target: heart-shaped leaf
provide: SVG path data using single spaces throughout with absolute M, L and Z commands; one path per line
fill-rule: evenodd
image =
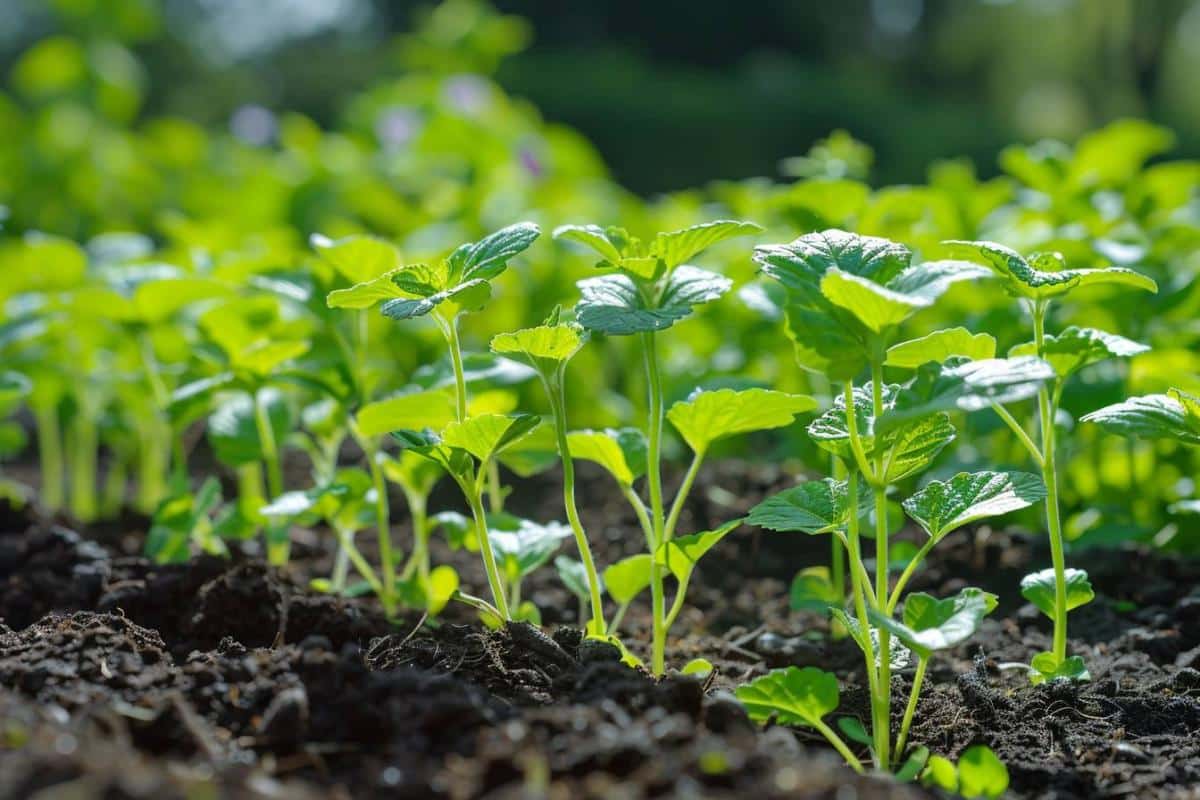
M 1031 506 L 1047 497 L 1045 487 L 1040 477 L 1029 473 L 981 471 L 973 473 L 961 472 L 946 481 L 932 481 L 902 504 L 906 513 L 924 529 L 932 539 L 940 539 L 954 530 L 976 520 L 999 515 Z
M 492 338 L 491 345 L 492 351 L 499 354 L 521 356 L 535 366 L 543 371 L 551 370 L 556 365 L 570 360 L 583 345 L 584 340 L 580 326 L 567 323 L 561 323 L 554 325 L 544 325 L 501 334 Z
M 362 436 L 373 437 L 399 430 L 422 430 L 426 428 L 440 430 L 454 419 L 453 396 L 445 389 L 404 393 L 362 406 L 355 418 L 355 423 Z
M 985 267 L 965 261 L 943 260 L 926 262 L 910 266 L 886 284 L 887 288 L 900 294 L 923 298 L 932 302 L 942 295 L 955 283 L 966 280 L 973 280 L 990 276 L 990 271 Z
M 1031 668 L 1030 679 L 1032 684 L 1036 685 L 1055 680 L 1078 681 L 1091 681 L 1091 676 L 1082 657 L 1078 656 L 1070 656 L 1061 660 L 1052 652 L 1047 651 L 1035 655 L 1031 660 Z
M 489 235 L 475 243 L 465 244 L 456 249 L 447 260 L 452 272 L 451 277 L 454 282 L 487 281 L 502 273 L 511 259 L 528 248 L 540 236 L 540 228 L 532 222 L 521 222 L 504 228 Z
M 459 422 L 452 422 L 444 428 L 441 434 L 441 444 L 447 447 L 468 452 L 481 462 L 487 462 L 514 442 L 533 430 L 542 421 L 539 416 L 531 414 L 502 415 L 498 414 L 484 414 Z
M 936 412 L 952 410 L 975 411 L 990 407 L 991 403 L 1008 404 L 1033 397 L 1044 383 L 1055 378 L 1054 368 L 1049 364 L 1033 356 L 972 361 L 956 356 L 941 364 L 926 364 L 919 368 L 915 377 L 908 383 L 877 426 L 881 432 L 893 429 L 909 420 Z
M 832 304 L 848 311 L 869 330 L 877 334 L 895 327 L 918 311 L 931 305 L 934 300 L 918 295 L 908 295 L 897 292 L 869 280 L 833 267 L 826 271 L 820 283 L 820 289 L 824 297 Z
M 1055 605 L 1055 595 L 1056 579 L 1054 569 L 1048 568 L 1025 576 L 1021 582 L 1021 595 L 1034 605 L 1044 614 L 1052 620 L 1056 620 Z M 1068 612 L 1091 601 L 1095 595 L 1086 571 L 1067 567 L 1065 574 L 1067 593 L 1067 608 Z
M 640 553 L 609 565 L 603 572 L 603 580 L 610 596 L 620 605 L 628 603 L 649 586 L 651 579 L 651 572 L 653 557 L 648 553 Z
M 1009 785 L 1010 776 L 1006 767 L 990 748 L 984 745 L 975 745 L 966 749 L 959 758 L 957 769 L 958 774 L 957 793 L 965 798 L 999 798 L 1006 792 Z
M 686 401 L 676 402 L 668 411 L 667 418 L 694 452 L 703 454 L 712 443 L 726 437 L 749 432 L 783 427 L 791 423 L 796 415 L 814 409 L 818 403 L 811 397 L 757 388 L 738 390 L 725 388 L 712 391 L 695 390 Z
M 827 715 L 837 709 L 839 702 L 839 689 L 836 677 L 831 673 L 812 667 L 799 668 L 794 666 L 775 670 L 735 690 L 735 695 L 745 708 L 749 717 L 756 722 L 765 723 L 773 717 L 781 724 L 815 726 Z
M 1033 300 L 1043 300 L 1063 295 L 1077 287 L 1106 283 L 1128 286 L 1157 293 L 1157 284 L 1147 276 L 1124 267 L 1112 267 L 1092 269 L 1066 269 L 1064 259 L 1057 253 L 1036 253 L 1027 260 L 1014 250 L 993 242 L 948 241 L 944 243 L 955 255 L 987 266 L 1003 279 L 1006 288 L 1012 295 Z
M 1173 439 L 1187 444 L 1200 445 L 1200 411 L 1193 406 L 1185 405 L 1180 399 L 1191 399 L 1191 395 L 1173 389 L 1171 394 L 1154 394 L 1129 398 L 1121 402 L 1107 406 L 1084 416 L 1080 420 L 1098 424 L 1108 432 L 1124 436 L 1154 439 L 1159 438 Z
M 1085 367 L 1103 360 L 1120 357 L 1130 357 L 1149 351 L 1149 347 L 1121 336 L 1096 329 L 1071 326 L 1064 329 L 1057 335 L 1047 335 L 1044 340 L 1041 358 L 1050 363 L 1060 378 L 1065 378 Z M 1009 357 L 1038 356 L 1036 342 L 1028 342 L 1014 347 L 1009 350 Z
M 315 233 L 310 239 L 310 243 L 333 268 L 345 279 L 356 286 L 367 283 L 396 270 L 401 266 L 400 254 L 394 245 L 384 240 L 368 236 L 352 236 L 333 240 Z M 334 306 L 331 298 L 330 307 L 370 307 L 366 306 Z
M 850 513 L 848 487 L 847 483 L 829 478 L 805 482 L 774 495 L 761 502 L 751 510 L 746 520 L 748 524 L 776 531 L 799 531 L 810 534 L 829 533 L 845 527 L 848 522 Z M 865 497 L 869 497 L 869 493 L 863 491 L 860 495 L 860 516 L 867 511 Z
M 902 622 L 874 609 L 869 609 L 868 615 L 872 623 L 887 630 L 921 657 L 926 659 L 934 651 L 952 648 L 965 641 L 977 631 L 982 620 L 996 605 L 996 597 L 978 589 L 967 587 L 956 596 L 940 600 L 925 593 L 912 593 L 906 599 Z
M 646 440 L 641 431 L 633 428 L 624 428 L 601 431 L 586 430 L 569 432 L 567 439 L 572 458 L 595 462 L 603 467 L 623 486 L 629 486 L 645 472 L 647 457 Z
M 914 369 L 930 362 L 941 363 L 954 356 L 966 358 L 974 361 L 994 358 L 996 351 L 996 339 L 987 333 L 973 334 L 961 327 L 939 330 L 922 337 L 900 343 L 889 348 L 885 364 L 889 366 Z
M 834 399 L 832 407 L 813 420 L 807 428 L 808 435 L 819 447 L 844 459 L 851 457 L 851 448 L 844 393 L 839 393 Z M 871 384 L 854 387 L 853 395 L 856 430 L 865 452 L 869 455 L 876 450 L 875 435 L 876 422 L 873 412 L 873 390 Z M 894 406 L 901 387 L 895 384 L 884 384 L 881 393 L 885 412 Z

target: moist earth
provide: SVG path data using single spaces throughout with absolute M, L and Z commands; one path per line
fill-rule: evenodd
M 524 592 L 543 609 L 544 630 L 520 623 L 489 631 L 457 604 L 434 623 L 415 615 L 388 622 L 373 599 L 347 600 L 309 590 L 308 581 L 329 569 L 329 537 L 306 531 L 287 571 L 268 568 L 249 546 L 227 559 L 200 556 L 180 565 L 156 565 L 137 555 L 147 522 L 134 514 L 94 529 L 74 529 L 65 521 L 0 504 L 0 797 L 347 797 L 924 797 L 926 789 L 853 773 L 809 730 L 751 723 L 731 694 L 737 685 L 780 666 L 817 666 L 835 671 L 843 683 L 841 714 L 865 718 L 858 651 L 847 640 L 833 640 L 821 615 L 788 609 L 787 581 L 798 569 L 827 559 L 827 538 L 738 530 L 701 567 L 669 643 L 668 662 L 677 666 L 702 655 L 717 667 L 706 680 L 674 673 L 659 681 L 622 663 L 616 648 L 581 637 L 578 604 L 549 567 L 528 578 Z M 1030 686 L 1019 665 L 1049 646 L 1049 625 L 1016 591 L 1019 577 L 1047 560 L 1039 539 L 1014 530 L 979 528 L 951 537 L 913 581 L 912 588 L 945 595 L 972 584 L 1000 594 L 1003 603 L 970 642 L 933 660 L 909 741 L 952 758 L 974 743 L 988 744 L 1009 768 L 1013 798 L 1194 797 L 1200 776 L 1200 564 L 1132 548 L 1072 552 L 1071 563 L 1089 571 L 1098 599 L 1072 614 L 1072 651 L 1086 657 L 1092 682 Z M 705 530 L 741 513 L 790 480 L 776 468 L 722 461 L 703 471 L 680 529 Z M 580 492 L 599 563 L 609 563 L 638 550 L 636 522 L 601 477 L 583 471 Z M 557 486 L 544 479 L 517 486 L 515 510 L 541 519 L 556 518 Z M 467 585 L 486 585 L 475 555 L 438 546 L 434 557 L 457 567 Z M 634 605 L 621 630 L 636 652 L 648 638 L 649 609 Z M 906 700 L 911 668 L 895 677 L 895 720 Z M 396 524 L 395 542 L 409 541 L 404 524 Z

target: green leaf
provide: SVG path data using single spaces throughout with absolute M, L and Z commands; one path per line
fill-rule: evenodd
M 664 546 L 659 548 L 655 556 L 659 564 L 667 567 L 679 582 L 687 581 L 699 560 L 723 539 L 727 535 L 742 524 L 743 519 L 739 518 L 724 524 L 716 529 L 674 538 Z
M 401 394 L 362 406 L 355 418 L 356 427 L 363 436 L 373 437 L 399 430 L 422 430 L 426 428 L 440 430 L 454 419 L 453 395 L 444 389 Z
M 1030 506 L 1046 498 L 1045 487 L 1040 477 L 1029 473 L 982 471 L 973 473 L 961 472 L 946 481 L 932 481 L 902 504 L 906 513 L 924 529 L 931 538 L 940 539 L 956 529 L 979 519 L 1003 514 Z
M 877 334 L 895 327 L 918 311 L 932 304 L 932 300 L 916 295 L 901 294 L 869 280 L 833 267 L 826 271 L 820 283 L 820 289 L 825 298 L 834 305 L 849 311 L 867 328 Z
M 845 394 L 839 392 L 834 398 L 833 406 L 813 420 L 807 428 L 808 435 L 819 447 L 844 459 L 849 459 L 852 455 L 846 411 Z M 870 455 L 876 450 L 875 435 L 876 422 L 873 413 L 873 389 L 870 383 L 853 388 L 853 397 L 856 429 L 865 452 Z M 881 391 L 885 412 L 894 406 L 901 387 L 895 384 L 885 384 Z
M 504 513 L 488 514 L 489 539 L 499 564 L 504 571 L 509 581 L 518 581 L 549 561 L 565 539 L 572 535 L 569 527 L 559 522 L 550 522 L 543 524 Z
M 579 325 L 561 323 L 554 325 L 544 325 L 496 335 L 491 342 L 491 350 L 499 354 L 510 355 L 514 354 L 523 356 L 534 365 L 553 366 L 567 361 L 573 357 L 583 345 L 584 339 Z
M 381 464 L 385 478 L 411 492 L 426 498 L 444 473 L 436 464 L 410 451 L 402 450 L 394 458 L 382 453 Z
M 792 580 L 789 590 L 789 605 L 792 610 L 806 610 L 823 612 L 832 607 L 840 605 L 844 598 L 839 597 L 832 582 L 829 568 L 824 566 L 816 566 L 803 569 Z
M 13 408 L 15 404 L 32 392 L 33 384 L 25 375 L 11 370 L 0 371 L 0 416 L 4 415 Z
M 454 282 L 488 281 L 503 272 L 509 260 L 528 248 L 540 236 L 540 228 L 532 222 L 521 222 L 504 228 L 489 235 L 477 242 L 460 246 L 447 258 Z
M 1053 366 L 1035 357 L 1022 356 L 1013 358 L 970 361 L 960 357 L 954 357 L 941 364 L 926 364 L 919 368 L 916 375 L 900 394 L 877 426 L 884 432 L 900 426 L 910 419 L 940 411 L 959 410 L 971 412 L 987 408 L 993 403 L 1004 405 L 1033 397 L 1044 383 L 1055 378 Z
M 394 245 L 384 240 L 368 236 L 352 236 L 333 240 L 315 233 L 310 238 L 310 243 L 333 268 L 345 279 L 355 285 L 365 284 L 396 270 L 401 266 L 400 254 Z M 339 307 L 333 305 L 331 300 L 330 307 Z
M 796 361 L 803 369 L 824 376 L 833 382 L 842 382 L 856 378 L 868 364 L 868 352 L 860 335 L 831 312 L 844 313 L 821 298 L 825 308 L 818 310 L 791 301 L 785 306 L 786 333 L 793 343 Z
M 310 347 L 309 343 L 304 341 L 275 341 L 261 340 L 242 350 L 230 353 L 231 366 L 237 371 L 261 378 L 271 375 L 282 365 L 307 353 Z
M 612 241 L 603 229 L 596 225 L 562 225 L 555 229 L 552 237 L 557 240 L 565 240 L 578 242 L 594 250 L 610 266 L 615 268 L 620 266 L 622 261 L 622 255 L 617 244 Z
M 696 225 L 683 229 L 657 235 L 651 249 L 651 255 L 662 261 L 668 271 L 683 264 L 704 250 L 719 242 L 737 237 L 759 233 L 764 229 L 755 223 L 726 220 L 719 220 Z
M 923 785 L 936 787 L 952 793 L 958 792 L 958 777 L 957 770 L 953 762 L 943 756 L 931 755 L 921 776 Z
M 1134 397 L 1084 415 L 1080 421 L 1097 423 L 1108 432 L 1124 436 L 1153 439 L 1160 438 L 1173 439 L 1187 444 L 1200 445 L 1200 415 L 1188 413 L 1189 407 L 1184 405 L 1179 398 L 1187 396 L 1174 389 L 1175 395 L 1157 394 Z
M 1055 573 L 1052 567 L 1026 575 L 1021 582 L 1021 593 L 1023 597 L 1037 607 L 1042 613 L 1053 621 L 1056 621 L 1055 606 L 1055 592 L 1056 582 Z M 1090 602 L 1096 596 L 1085 570 L 1066 568 L 1065 573 L 1067 596 L 1067 612 Z
M 629 428 L 602 431 L 586 430 L 569 432 L 567 439 L 572 458 L 595 462 L 603 467 L 623 486 L 629 486 L 645 472 L 647 454 L 645 437 L 640 430 Z
M 491 297 L 491 285 L 482 279 L 472 279 L 425 297 L 407 298 L 402 291 L 399 298 L 385 301 L 380 310 L 385 317 L 396 320 L 404 320 L 427 315 L 442 303 L 452 303 L 461 311 L 475 311 L 482 307 Z
M 775 717 L 780 724 L 815 726 L 827 715 L 836 709 L 839 703 L 839 689 L 836 677 L 831 673 L 812 667 L 799 668 L 794 666 L 775 670 L 735 690 L 736 697 L 743 705 L 752 720 L 763 723 Z
M 996 351 L 996 339 L 987 333 L 973 334 L 961 327 L 939 330 L 922 337 L 900 343 L 889 348 L 885 364 L 889 366 L 914 369 L 928 362 L 942 363 L 954 355 L 974 360 L 993 359 Z
M 263 460 L 264 456 L 256 422 L 254 401 L 249 394 L 238 393 L 218 404 L 208 419 L 207 430 L 207 439 L 217 459 L 227 466 L 236 467 Z M 291 411 L 282 394 L 277 389 L 267 388 L 258 391 L 259 402 L 265 405 L 272 430 L 277 442 L 282 442 L 293 423 Z
M 627 335 L 636 333 L 663 330 L 691 314 L 694 305 L 706 303 L 719 297 L 731 287 L 732 282 L 725 277 L 695 267 L 683 266 L 672 273 L 657 302 L 651 302 L 628 275 L 612 274 L 582 280 L 577 283 L 582 298 L 576 308 L 576 318 L 585 329 L 612 335 Z
M 466 451 L 482 462 L 488 461 L 514 442 L 534 429 L 541 421 L 540 416 L 529 414 L 503 415 L 499 414 L 484 414 L 459 422 L 452 422 L 442 431 L 441 442 L 444 446 Z
M 796 415 L 816 408 L 817 402 L 811 397 L 757 388 L 737 390 L 725 388 L 713 391 L 696 390 L 686 400 L 675 403 L 667 413 L 667 418 L 694 452 L 703 454 L 713 442 L 726 437 L 749 432 L 783 427 L 792 423 Z
M 1063 257 L 1056 253 L 1036 253 L 1027 260 L 1014 250 L 993 242 L 948 241 L 944 243 L 955 255 L 986 265 L 1003 279 L 1006 289 L 1013 295 L 1033 300 L 1043 300 L 1063 295 L 1076 287 L 1100 284 L 1118 284 L 1157 293 L 1157 284 L 1147 276 L 1127 268 L 1111 267 L 1096 269 L 1066 269 Z
M 937 413 L 907 422 L 887 434 L 884 438 L 887 453 L 884 465 L 884 479 L 889 483 L 894 483 L 908 476 L 923 470 L 934 461 L 944 448 L 956 438 L 956 431 L 947 413 Z
M 557 555 L 554 560 L 554 564 L 560 579 L 569 591 L 584 603 L 588 602 L 590 595 L 590 590 L 586 568 L 582 562 L 565 555 Z M 600 590 L 603 591 L 603 583 Z
M 409 297 L 409 293 L 402 289 L 392 278 L 404 272 L 405 268 L 398 267 L 383 274 L 356 284 L 349 288 L 336 290 L 329 293 L 326 299 L 327 306 L 332 309 L 350 309 L 361 310 L 370 308 L 381 302 Z
M 982 620 L 996 605 L 996 597 L 976 588 L 964 588 L 957 596 L 940 600 L 924 593 L 913 593 L 906 598 L 902 622 L 874 609 L 868 609 L 868 616 L 873 624 L 887 630 L 922 658 L 928 658 L 932 652 L 952 648 L 964 642 L 977 631 Z
M 879 645 L 879 627 L 861 624 L 857 618 L 850 615 L 843 608 L 833 607 L 829 611 L 834 620 L 842 626 L 864 654 L 868 654 L 868 645 L 874 654 L 876 668 L 881 664 L 881 653 Z M 897 671 L 906 667 L 911 659 L 911 650 L 901 641 L 892 640 L 889 661 L 892 671 Z
M 762 245 L 755 248 L 754 260 L 761 265 L 761 271 L 804 297 L 810 297 L 819 294 L 821 280 L 830 269 L 837 269 L 884 286 L 907 268 L 911 259 L 911 252 L 903 245 L 883 238 L 860 235 L 834 229 L 804 235 L 785 245 Z
M 603 580 L 610 596 L 619 604 L 623 605 L 630 602 L 650 585 L 653 557 L 648 553 L 641 553 L 623 559 L 608 566 L 603 573 Z
M 1004 794 L 1009 784 L 1009 774 L 1006 767 L 986 745 L 974 745 L 963 752 L 958 761 L 958 793 L 965 798 L 998 798 Z
M 896 773 L 896 780 L 905 783 L 915 780 L 924 768 L 931 754 L 926 746 L 918 746 L 912 750 Z
M 556 433 L 553 424 L 543 424 L 504 450 L 499 457 L 501 463 L 519 477 L 528 478 L 546 471 L 558 464 L 560 458 Z
M 1030 675 L 1031 684 L 1036 685 L 1055 680 L 1080 681 L 1091 681 L 1091 676 L 1082 657 L 1078 656 L 1070 656 L 1060 661 L 1054 653 L 1048 651 L 1037 654 L 1033 657 L 1030 665 L 1032 669 Z
M 837 723 L 838 727 L 846 737 L 852 741 L 863 745 L 869 748 L 873 748 L 874 744 L 873 738 L 866 730 L 862 722 L 857 717 L 851 717 L 846 716 L 837 718 Z
M 432 616 L 436 616 L 442 612 L 459 588 L 460 582 L 459 576 L 455 569 L 448 565 L 439 565 L 431 570 L 425 591 L 426 595 L 426 610 Z
M 1130 357 L 1149 351 L 1149 347 L 1121 336 L 1096 329 L 1070 326 L 1056 335 L 1047 335 L 1044 340 L 1042 358 L 1050 364 L 1060 378 L 1065 378 L 1085 367 L 1103 360 L 1120 357 Z M 1028 342 L 1009 349 L 1009 356 L 1038 356 L 1036 342 Z
M 947 291 L 952 284 L 965 280 L 972 280 L 990 276 L 991 272 L 985 267 L 968 262 L 951 260 L 925 262 L 910 266 L 886 284 L 888 289 L 901 294 L 923 298 L 931 302 L 935 300 Z
M 680 671 L 682 675 L 691 675 L 703 678 L 712 673 L 714 668 L 712 663 L 706 659 L 702 658 L 696 658 L 689 661 Z
M 849 506 L 848 483 L 830 478 L 805 482 L 770 497 L 756 505 L 750 512 L 746 520 L 748 524 L 776 531 L 800 531 L 810 534 L 829 533 L 845 527 L 849 519 Z M 862 491 L 859 503 L 864 503 L 861 496 L 870 494 Z

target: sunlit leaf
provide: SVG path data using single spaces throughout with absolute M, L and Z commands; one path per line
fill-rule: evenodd
M 887 352 L 886 365 L 905 368 L 916 368 L 928 362 L 942 363 L 954 355 L 974 360 L 992 359 L 996 352 L 996 339 L 987 333 L 974 334 L 961 327 L 947 329 L 939 330 L 922 337 L 900 343 L 889 348 Z
M 1055 595 L 1056 579 L 1054 570 L 1050 568 L 1024 576 L 1021 582 L 1021 593 L 1023 597 L 1037 607 L 1041 612 L 1052 620 L 1056 620 L 1055 605 Z M 1065 575 L 1067 594 L 1066 608 L 1068 612 L 1091 601 L 1095 595 L 1086 571 L 1078 569 L 1066 568 Z
M 1057 335 L 1047 335 L 1044 340 L 1041 358 L 1050 363 L 1059 377 L 1064 378 L 1089 365 L 1109 358 L 1130 357 L 1149 351 L 1149 347 L 1121 336 L 1096 329 L 1071 326 L 1064 329 Z M 1009 349 L 1009 357 L 1038 356 L 1036 342 L 1027 342 Z
M 956 529 L 977 520 L 1026 508 L 1046 498 L 1046 489 L 1040 477 L 1029 473 L 981 471 L 973 473 L 961 472 L 946 481 L 932 481 L 902 504 L 907 514 L 921 526 L 933 539 L 939 539 Z
M 839 702 L 839 689 L 836 677 L 831 673 L 812 667 L 799 668 L 794 666 L 776 670 L 736 689 L 735 694 L 752 720 L 762 723 L 774 717 L 780 724 L 813 726 L 821 722 L 822 718 L 837 709 Z
M 712 443 L 726 437 L 749 432 L 783 427 L 792 423 L 796 415 L 816 408 L 817 402 L 812 397 L 756 388 L 739 391 L 727 388 L 710 391 L 695 390 L 686 400 L 675 403 L 668 411 L 667 418 L 694 452 L 703 454 Z

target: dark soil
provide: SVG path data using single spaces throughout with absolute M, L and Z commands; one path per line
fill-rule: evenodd
M 156 566 L 137 556 L 146 521 L 134 516 L 78 534 L 59 521 L 0 505 L 0 798 L 355 797 L 920 797 L 926 792 L 879 777 L 858 777 L 809 730 L 751 724 L 730 693 L 735 686 L 776 666 L 813 665 L 836 671 L 843 682 L 842 714 L 864 708 L 854 645 L 830 639 L 821 616 L 788 610 L 787 582 L 798 568 L 827 560 L 827 538 L 736 532 L 702 566 L 668 647 L 670 665 L 703 655 L 718 667 L 708 682 L 675 674 L 660 681 L 621 664 L 614 647 L 580 639 L 577 604 L 549 567 L 527 580 L 524 593 L 544 611 L 545 631 L 522 624 L 489 632 L 456 604 L 434 625 L 413 616 L 389 624 L 372 600 L 341 600 L 305 588 L 329 568 L 328 537 L 307 531 L 286 574 L 267 568 L 250 549 L 229 560 L 201 557 L 179 566 Z M 1072 651 L 1085 656 L 1094 681 L 1031 687 L 1016 664 L 1049 647 L 1047 624 L 1015 591 L 1020 576 L 1045 560 L 1039 542 L 1014 532 L 981 528 L 952 537 L 913 581 L 913 588 L 945 594 L 971 583 L 1001 594 L 1002 606 L 968 645 L 934 659 L 910 740 L 952 758 L 975 742 L 990 745 L 1010 769 L 1013 797 L 1188 797 L 1200 780 L 1200 589 L 1200 565 L 1133 550 L 1074 553 L 1071 562 L 1088 570 L 1099 597 L 1072 615 Z M 776 470 L 727 462 L 703 473 L 680 529 L 704 529 L 737 515 L 788 480 Z M 585 471 L 582 491 L 587 525 L 602 565 L 639 550 L 641 536 L 622 501 Z M 512 498 L 516 511 L 543 519 L 558 517 L 556 486 L 529 483 Z M 485 586 L 476 555 L 438 547 L 435 557 L 454 564 L 468 587 Z M 621 629 L 638 652 L 649 638 L 647 609 L 634 607 Z M 896 720 L 902 711 L 911 669 L 895 677 Z M 409 541 L 398 502 L 395 541 Z

